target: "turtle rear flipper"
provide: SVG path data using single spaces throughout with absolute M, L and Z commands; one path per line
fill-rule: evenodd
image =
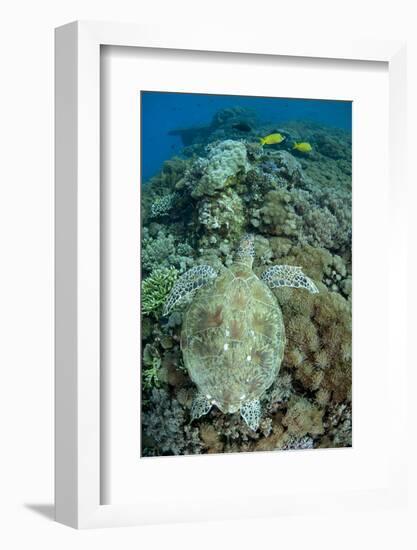
M 258 429 L 260 423 L 261 415 L 261 405 L 259 400 L 252 400 L 254 401 L 249 401 L 242 404 L 240 411 L 242 417 L 251 430 L 255 431 Z
M 166 300 L 163 312 L 164 316 L 168 315 L 174 307 L 190 300 L 196 291 L 207 284 L 212 280 L 217 277 L 217 273 L 211 266 L 205 265 L 196 266 L 185 273 L 177 280 Z
M 319 293 L 318 289 L 312 280 L 304 274 L 301 268 L 299 267 L 284 265 L 276 265 L 267 269 L 261 276 L 261 280 L 271 288 L 286 287 L 303 288 L 312 293 Z
M 211 403 L 205 396 L 201 394 L 197 394 L 197 395 L 193 400 L 191 408 L 191 421 L 192 421 L 205 415 L 209 412 L 212 407 Z

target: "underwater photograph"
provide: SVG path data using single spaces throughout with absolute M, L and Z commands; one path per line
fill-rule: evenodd
M 346 101 L 142 91 L 141 96 L 141 241 L 139 278 L 141 286 L 141 374 L 141 457 L 352 447 L 352 341 L 351 318 L 352 288 L 352 102 Z

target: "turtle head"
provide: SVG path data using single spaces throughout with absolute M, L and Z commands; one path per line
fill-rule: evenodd
M 254 235 L 249 233 L 243 235 L 236 252 L 235 260 L 239 262 L 244 263 L 251 268 L 252 266 L 255 255 L 254 242 Z

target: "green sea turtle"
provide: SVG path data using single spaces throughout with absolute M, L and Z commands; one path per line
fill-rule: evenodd
M 208 413 L 214 404 L 224 413 L 233 413 L 239 410 L 242 417 L 251 429 L 256 430 L 259 425 L 261 414 L 260 398 L 276 379 L 283 358 L 285 343 L 285 332 L 281 310 L 270 288 L 287 286 L 306 289 L 312 293 L 319 291 L 311 279 L 304 275 L 300 267 L 277 265 L 267 268 L 259 279 L 252 270 L 254 255 L 254 237 L 246 234 L 241 241 L 232 265 L 218 273 L 208 265 L 197 266 L 186 272 L 178 279 L 167 298 L 164 309 L 165 316 L 177 305 L 192 300 L 184 315 L 181 337 L 181 347 L 185 366 L 192 380 L 198 388 L 198 393 L 192 404 L 191 413 L 192 420 Z

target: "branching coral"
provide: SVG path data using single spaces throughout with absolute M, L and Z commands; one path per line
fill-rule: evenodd
M 142 376 L 143 381 L 144 389 L 150 389 L 153 387 L 159 387 L 160 384 L 159 373 L 161 363 L 159 357 L 154 357 L 152 361 L 151 367 L 143 369 Z
M 161 314 L 164 303 L 178 276 L 178 271 L 174 268 L 163 268 L 154 270 L 150 276 L 142 281 L 142 286 L 141 303 L 143 316 L 152 314 L 158 318 Z
M 141 261 L 143 271 L 149 273 L 158 268 L 164 267 L 168 268 L 173 266 L 177 268 L 179 272 L 183 272 L 193 264 L 193 249 L 186 243 L 180 242 L 176 245 L 176 240 L 173 234 L 167 233 L 165 229 L 159 229 L 154 237 L 152 236 L 148 228 L 144 228 L 142 235 L 142 248 Z
M 161 360 L 160 355 L 158 350 L 155 346 L 150 344 L 146 344 L 143 350 L 142 371 L 142 386 L 144 391 L 150 390 L 154 387 L 159 387 L 161 383 Z
M 310 436 L 296 437 L 292 436 L 288 440 L 282 448 L 282 450 L 301 450 L 310 449 L 314 448 L 314 439 Z
M 352 446 L 352 416 L 351 409 L 348 404 L 342 403 L 329 408 L 325 418 L 324 423 L 326 434 L 322 439 L 320 443 L 320 447 L 348 447 Z
M 151 236 L 149 229 L 145 227 L 142 234 L 142 244 L 141 259 L 142 269 L 149 272 L 158 267 L 169 267 L 173 265 L 170 260 L 175 254 L 175 241 L 173 235 L 161 229 L 155 236 Z
M 201 452 L 202 447 L 202 443 L 199 437 L 199 432 L 197 428 L 191 426 L 186 423 L 186 417 L 183 407 L 175 400 L 170 398 L 168 392 L 163 389 L 158 389 L 154 388 L 151 393 L 152 410 L 145 410 L 142 416 L 142 422 L 145 452 L 146 456 L 158 455 L 162 454 L 171 455 L 192 454 Z

